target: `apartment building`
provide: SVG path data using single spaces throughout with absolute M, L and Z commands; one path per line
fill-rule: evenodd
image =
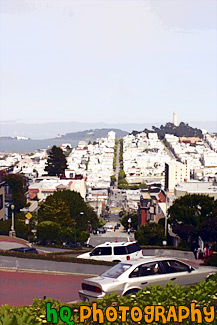
M 174 189 L 178 182 L 186 182 L 190 180 L 190 164 L 188 160 L 187 159 L 186 164 L 176 161 L 172 161 L 168 163 L 165 163 L 165 190 L 169 192 L 174 192 Z
M 29 196 L 30 200 L 32 200 L 36 198 L 40 201 L 44 200 L 50 195 L 57 191 L 66 190 L 76 191 L 77 192 L 85 199 L 86 195 L 86 185 L 85 181 L 82 176 L 68 179 L 61 179 L 57 177 L 53 176 L 43 176 L 45 177 L 36 178 L 29 186 Z

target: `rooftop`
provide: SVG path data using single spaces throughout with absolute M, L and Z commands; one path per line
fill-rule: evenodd
M 181 190 L 189 192 L 187 193 L 199 192 L 210 193 L 217 192 L 217 183 L 208 182 L 192 181 L 190 182 L 181 182 L 176 185 L 175 189 L 178 191 Z

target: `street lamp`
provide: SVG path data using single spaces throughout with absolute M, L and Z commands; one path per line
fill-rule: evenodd
M 12 203 L 11 207 L 12 213 L 12 218 L 11 231 L 9 231 L 9 236 L 12 237 L 16 237 L 16 233 L 14 227 L 14 206 Z

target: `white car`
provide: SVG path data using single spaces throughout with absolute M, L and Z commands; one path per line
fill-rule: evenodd
M 114 227 L 111 225 L 105 225 L 105 228 L 107 232 L 112 232 Z
M 89 259 L 100 260 L 118 262 L 123 262 L 131 260 L 140 259 L 143 255 L 143 254 L 142 250 L 136 241 L 132 242 L 107 242 L 103 244 L 99 245 L 91 252 L 85 253 L 78 256 L 76 257 L 78 258 Z
M 156 284 L 164 286 L 168 281 L 172 281 L 174 284 L 185 285 L 192 285 L 206 279 L 209 275 L 217 272 L 217 267 L 211 267 L 205 266 L 197 267 L 193 267 L 174 258 L 161 258 L 154 257 L 150 258 L 142 258 L 138 260 L 119 263 L 101 275 L 101 276 L 89 278 L 82 281 L 82 288 L 79 292 L 80 299 L 83 301 L 89 301 L 101 298 L 108 294 L 115 293 L 119 296 L 124 296 L 128 294 L 134 294 L 145 287 Z

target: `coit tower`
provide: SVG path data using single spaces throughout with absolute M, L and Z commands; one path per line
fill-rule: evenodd
M 177 119 L 177 113 L 175 110 L 173 113 L 173 124 L 176 126 L 178 126 Z

